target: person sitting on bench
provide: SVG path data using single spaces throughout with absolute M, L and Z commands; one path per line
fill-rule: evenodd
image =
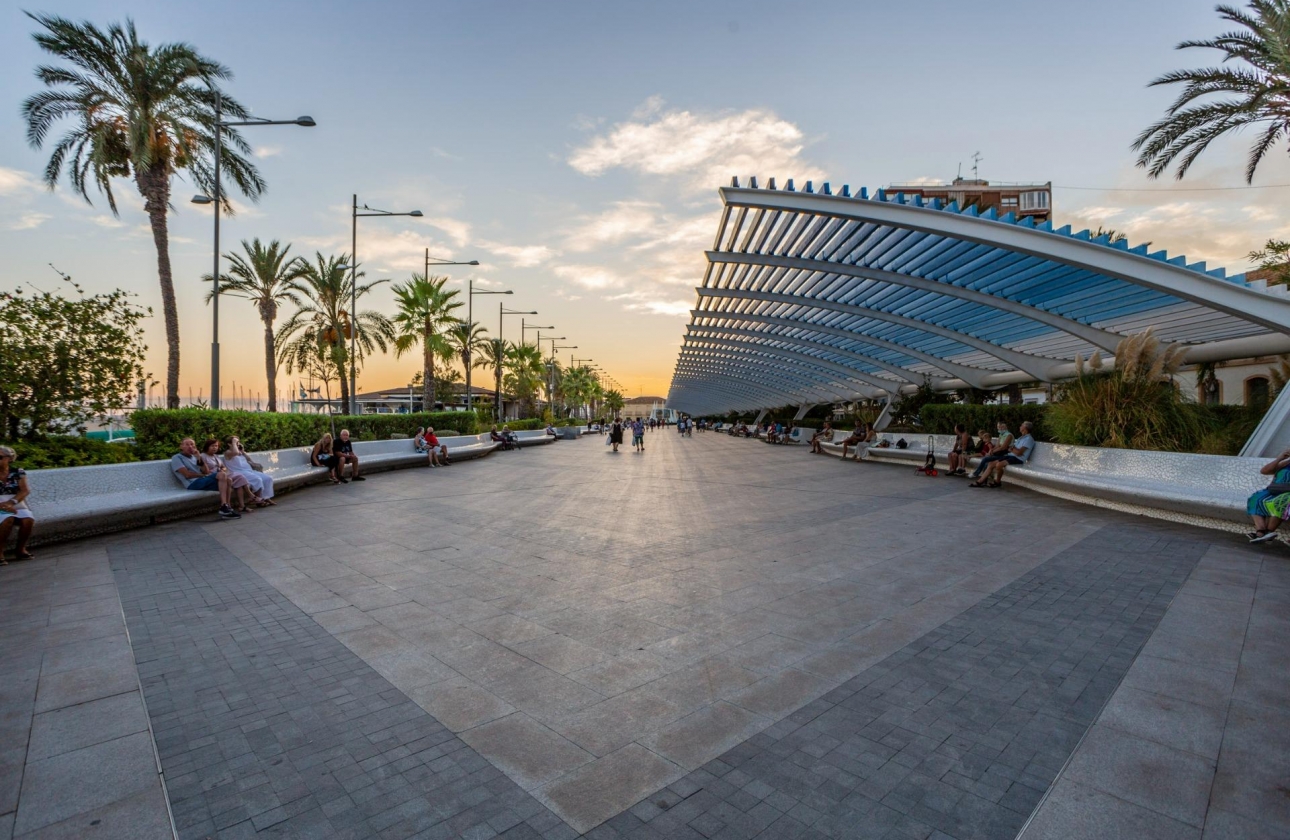
M 813 434 L 810 440 L 810 452 L 817 454 L 823 454 L 821 442 L 832 442 L 834 435 L 834 431 L 829 420 L 824 421 L 822 429 Z
M 1276 538 L 1279 527 L 1287 516 L 1287 508 L 1290 508 L 1290 448 L 1259 469 L 1262 475 L 1272 476 L 1272 483 L 1266 488 L 1251 495 L 1247 502 L 1247 512 L 1252 518 L 1255 530 L 1246 534 L 1251 543 L 1265 542 Z
M 1000 423 L 1000 445 L 996 446 L 996 454 L 983 458 L 974 475 L 979 475 L 978 479 L 969 485 L 976 487 L 986 486 L 994 488 L 1001 487 L 1005 469 L 1009 465 L 1024 465 L 1033 453 L 1035 443 L 1031 433 L 1033 425 L 1029 420 L 1021 424 L 1020 430 L 1023 436 L 1014 440 L 1008 431 L 1005 423 Z
M 433 427 L 426 427 L 423 438 L 428 457 L 428 464 L 431 468 L 437 465 L 444 466 L 450 465 L 447 445 L 441 444 L 435 433 Z
M 948 475 L 966 476 L 966 468 L 969 464 L 969 459 L 972 452 L 972 437 L 966 430 L 966 426 L 960 423 L 954 426 L 955 444 L 948 457 L 949 469 Z
M 853 431 L 850 436 L 843 441 L 842 459 L 846 459 L 848 448 L 855 447 L 856 453 L 853 457 L 857 461 L 866 459 L 868 450 L 871 444 L 876 438 L 876 433 L 870 425 L 862 421 Z
M 339 438 L 333 443 L 333 454 L 338 458 L 338 465 L 336 471 L 342 483 L 344 483 L 344 468 L 347 462 L 350 466 L 350 479 L 356 482 L 367 480 L 359 474 L 359 459 L 353 449 L 353 445 L 350 436 L 349 430 L 343 428 L 339 433 Z

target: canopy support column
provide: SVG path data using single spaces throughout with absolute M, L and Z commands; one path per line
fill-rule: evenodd
M 794 423 L 804 418 L 809 411 L 814 408 L 816 404 L 802 404 L 799 408 L 793 419 Z
M 762 421 L 767 413 L 768 409 L 761 409 L 757 415 L 754 421 L 754 425 L 760 425 Z
M 1290 446 L 1290 385 L 1282 389 L 1240 452 L 1240 456 L 1269 458 L 1277 455 Z

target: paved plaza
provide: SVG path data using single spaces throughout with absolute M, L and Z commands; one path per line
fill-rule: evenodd
M 584 439 L 441 469 L 386 472 L 361 485 L 310 487 L 233 523 L 207 517 L 42 549 L 38 561 L 0 569 L 7 645 L 0 657 L 0 837 L 157 838 L 179 838 L 707 838 L 1269 838 L 1290 836 L 1290 652 L 1290 560 L 1283 545 L 1250 547 L 1236 536 L 1125 516 L 1013 488 L 987 493 L 956 479 L 915 476 L 912 468 L 853 463 L 705 432 L 684 440 L 671 431 L 649 433 L 644 455 Z

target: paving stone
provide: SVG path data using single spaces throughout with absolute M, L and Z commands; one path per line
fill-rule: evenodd
M 86 747 L 28 763 L 24 771 L 20 799 L 21 805 L 14 828 L 16 835 L 30 832 L 150 789 L 156 784 L 155 760 L 150 736 L 144 731 L 110 741 Z
M 148 720 L 138 690 L 38 714 L 33 718 L 27 760 L 34 761 L 147 730 Z
M 522 712 L 516 712 L 504 718 L 487 723 L 462 733 L 462 739 L 476 749 L 489 755 L 491 760 L 526 790 L 533 790 L 593 760 L 594 756 Z
M 635 803 L 652 791 L 657 790 L 684 774 L 682 768 L 636 744 L 630 744 L 620 750 L 584 766 L 565 777 L 548 785 L 541 790 L 541 796 L 555 804 L 572 827 L 580 831 L 588 831 L 623 810 L 622 802 Z

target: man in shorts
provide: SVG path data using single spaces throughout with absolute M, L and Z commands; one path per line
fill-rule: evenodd
M 432 427 L 427 427 L 424 433 L 424 440 L 428 455 L 429 467 L 435 467 L 436 465 L 445 466 L 451 465 L 448 459 L 448 450 L 446 445 L 441 444 Z
M 350 464 L 351 478 L 354 482 L 366 480 L 359 473 L 359 458 L 354 452 L 349 430 L 343 428 L 339 434 L 339 438 L 334 442 L 333 453 L 338 459 L 336 471 L 342 484 L 346 482 L 343 474 L 345 463 Z
M 644 424 L 639 417 L 632 423 L 633 437 L 633 442 L 634 448 L 638 451 L 643 452 L 644 448 L 644 433 L 645 429 Z
M 220 499 L 219 516 L 223 519 L 237 519 L 241 516 L 231 508 L 229 474 L 222 469 L 214 473 L 208 473 L 202 460 L 198 458 L 198 450 L 193 438 L 185 438 L 181 443 L 179 453 L 173 456 L 170 462 L 171 471 L 187 490 L 204 491 L 218 491 Z

